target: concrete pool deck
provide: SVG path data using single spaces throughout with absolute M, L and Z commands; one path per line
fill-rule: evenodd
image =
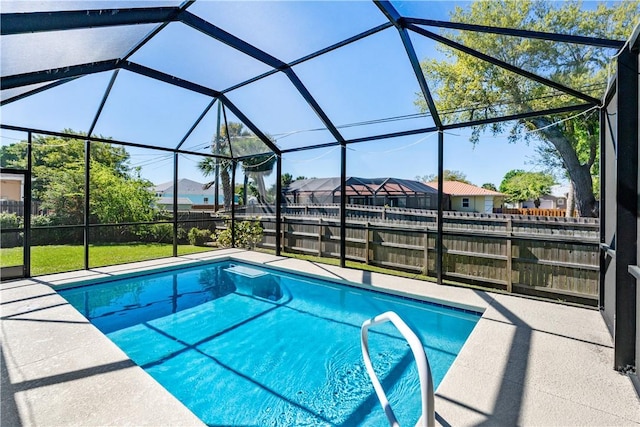
M 438 285 L 431 283 L 241 250 L 220 250 L 215 252 L 39 277 L 0 284 L 2 372 L 0 425 L 4 426 L 129 425 L 203 425 L 196 417 L 149 376 L 51 288 L 77 281 L 137 272 L 152 268 L 174 266 L 200 260 L 231 258 L 270 265 L 328 278 L 349 281 L 364 287 L 444 302 L 454 306 L 484 309 L 483 315 L 436 392 L 436 422 L 443 426 L 520 425 L 627 426 L 640 424 L 640 401 L 629 377 L 613 371 L 613 342 L 598 311 L 507 295 Z

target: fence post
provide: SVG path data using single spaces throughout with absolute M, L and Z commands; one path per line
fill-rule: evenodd
M 512 256 L 513 258 L 512 249 L 512 218 L 507 218 L 506 229 L 507 236 L 506 243 L 506 251 L 507 261 L 506 270 L 507 288 L 507 292 L 512 292 Z
M 286 221 L 286 217 L 284 216 L 282 216 L 282 232 L 281 236 L 278 236 L 276 237 L 281 239 L 281 247 L 286 253 L 286 245 L 285 247 L 286 240 L 285 235 L 286 237 L 286 226 L 287 228 Z
M 319 220 L 318 240 L 318 256 L 322 258 L 322 250 L 323 238 L 322 240 L 323 234 L 323 230 L 322 217 L 320 217 Z
M 372 237 L 370 228 L 370 224 L 367 220 L 365 228 L 365 263 L 368 265 L 370 262 L 370 242 L 372 239 Z
M 424 241 L 424 272 L 425 276 L 428 276 L 428 247 L 429 247 L 428 243 L 429 241 L 428 228 L 429 227 L 425 226 Z

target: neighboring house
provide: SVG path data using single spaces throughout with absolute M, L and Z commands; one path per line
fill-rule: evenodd
M 557 185 L 551 186 L 551 194 L 540 197 L 540 209 L 566 209 L 566 205 L 567 201 L 568 193 L 570 189 L 569 186 Z M 525 208 L 536 208 L 534 200 L 528 200 L 520 203 L 518 207 Z
M 178 181 L 178 201 L 179 205 L 203 205 L 214 204 L 215 195 L 213 187 L 205 190 L 204 187 L 205 184 L 184 178 L 179 180 Z M 161 199 L 169 199 L 168 205 L 172 205 L 173 201 L 173 192 L 174 190 L 173 181 L 154 186 L 154 191 L 157 197 Z M 222 200 L 218 202 L 221 204 Z
M 0 200 L 17 201 L 23 201 L 24 183 L 24 178 L 22 175 L 6 174 L 0 174 Z
M 349 177 L 346 181 L 346 195 L 348 204 L 352 204 L 429 209 L 437 209 L 437 191 L 421 182 L 410 180 L 391 178 L 365 178 Z M 340 177 L 318 178 L 299 180 L 294 181 L 287 187 L 283 189 L 283 194 L 287 203 L 296 204 L 331 204 L 340 203 Z
M 449 195 L 449 205 L 444 204 L 449 210 L 465 212 L 469 212 L 492 213 L 494 208 L 501 208 L 504 202 L 505 195 L 501 193 L 461 182 L 455 181 L 443 181 L 443 193 Z M 438 189 L 438 182 L 431 182 L 425 184 L 436 190 Z
M 156 202 L 159 208 L 171 211 L 173 210 L 173 197 L 160 197 Z M 176 200 L 178 200 L 178 211 L 184 211 L 191 210 L 193 204 L 189 198 L 180 197 Z

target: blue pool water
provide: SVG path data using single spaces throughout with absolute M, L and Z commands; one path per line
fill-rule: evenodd
M 231 426 L 322 425 L 347 426 L 363 425 L 380 426 L 387 424 L 363 364 L 360 346 L 360 326 L 364 320 L 389 310 L 396 311 L 423 341 L 437 387 L 479 318 L 479 314 L 380 294 L 275 270 L 232 262 L 218 262 L 176 270 L 171 270 L 59 291 L 65 298 L 152 376 L 207 424 Z M 371 358 L 401 424 L 415 424 L 420 414 L 419 384 L 413 356 L 408 345 L 391 324 L 373 327 L 369 334 Z

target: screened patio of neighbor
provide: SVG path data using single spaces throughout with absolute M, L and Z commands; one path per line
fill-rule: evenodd
M 55 283 L 68 277 L 108 274 L 123 265 L 156 265 L 226 256 L 255 257 L 256 262 L 299 266 L 320 275 L 356 276 L 368 286 L 408 280 L 400 294 L 425 293 L 415 281 L 436 293 L 467 287 L 465 297 L 495 311 L 493 321 L 521 324 L 504 309 L 555 301 L 567 309 L 597 310 L 613 343 L 609 369 L 622 374 L 640 391 L 640 325 L 638 205 L 639 49 L 637 13 L 602 31 L 581 24 L 564 32 L 561 13 L 544 26 L 534 19 L 535 7 L 516 25 L 505 19 L 492 25 L 474 23 L 471 4 L 455 11 L 448 2 L 360 1 L 313 2 L 299 1 L 2 1 L 0 13 L 1 271 L 2 288 L 14 293 L 20 283 Z M 504 214 L 487 194 L 509 200 L 498 180 L 529 171 L 533 156 L 546 162 L 571 187 L 564 195 L 576 204 L 573 214 L 557 216 Z M 471 202 L 441 191 L 455 172 L 487 190 Z M 505 16 L 518 10 L 517 2 L 504 2 Z M 631 1 L 620 5 L 638 11 Z M 2 300 L 22 301 L 27 295 Z

